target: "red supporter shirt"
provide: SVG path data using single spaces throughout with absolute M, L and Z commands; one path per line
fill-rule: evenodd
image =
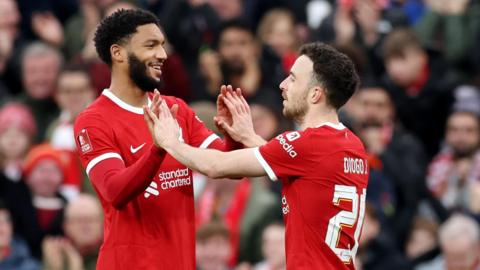
M 286 132 L 278 136 L 259 148 L 255 148 L 255 155 L 264 168 L 271 180 L 282 179 L 282 209 L 286 226 L 286 245 L 287 269 L 291 270 L 306 269 L 336 269 L 355 269 L 354 260 L 356 254 L 364 216 L 366 189 L 368 181 L 368 170 L 365 151 L 360 139 L 341 124 L 332 124 L 328 123 L 315 128 L 308 128 L 303 131 Z
M 134 107 L 122 101 L 107 89 L 93 104 L 78 116 L 75 125 L 76 142 L 82 163 L 101 201 L 105 213 L 104 228 L 104 241 L 98 258 L 97 269 L 129 269 L 178 269 L 195 270 L 195 260 L 194 206 L 193 197 L 192 171 L 161 150 L 154 146 L 144 118 L 142 109 Z M 207 129 L 190 108 L 181 100 L 173 97 L 163 96 L 169 107 L 176 103 L 179 107 L 177 118 L 181 131 L 181 137 L 189 145 L 202 148 L 211 147 L 220 149 L 224 146 L 217 136 Z

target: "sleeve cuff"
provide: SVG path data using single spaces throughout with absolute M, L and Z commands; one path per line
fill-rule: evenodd
M 199 147 L 199 148 L 204 149 L 208 148 L 208 147 L 211 143 L 217 139 L 219 139 L 219 138 L 216 134 L 212 134 L 204 140 Z
M 95 166 L 102 161 L 111 158 L 117 158 L 123 161 L 122 156 L 121 158 L 120 154 L 113 152 L 108 152 L 110 153 L 105 153 L 98 156 L 93 159 L 87 164 L 86 170 L 87 176 L 93 168 Z
M 253 147 L 254 154 L 257 159 L 269 177 L 272 181 L 277 181 L 278 179 L 274 172 L 267 162 L 266 161 L 261 154 L 259 150 L 259 147 L 255 147 L 254 149 Z

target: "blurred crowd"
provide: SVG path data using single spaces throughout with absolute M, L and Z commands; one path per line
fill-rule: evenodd
M 321 41 L 332 45 L 352 58 L 362 81 L 360 89 L 340 111 L 342 121 L 362 139 L 369 155 L 370 174 L 364 227 L 355 263 L 362 270 L 399 269 L 435 270 L 440 269 L 480 269 L 480 31 L 480 0 L 115 0 L 0 0 L 0 270 L 46 269 L 51 270 L 95 270 L 95 260 L 103 238 L 102 208 L 76 156 L 73 129 L 74 118 L 109 85 L 109 68 L 98 59 L 92 39 L 96 26 L 101 19 L 116 10 L 140 7 L 151 11 L 158 16 L 167 38 L 166 49 L 169 56 L 163 68 L 163 95 L 174 95 L 187 101 L 209 128 L 216 130 L 212 119 L 216 112 L 215 100 L 223 83 L 241 88 L 250 105 L 256 132 L 268 141 L 280 132 L 297 127 L 282 116 L 282 100 L 278 86 L 296 59 L 299 46 L 308 41 Z M 284 227 L 282 220 L 280 186 L 263 178 L 215 181 L 197 173 L 194 181 L 197 233 L 197 266 L 199 270 L 285 270 Z

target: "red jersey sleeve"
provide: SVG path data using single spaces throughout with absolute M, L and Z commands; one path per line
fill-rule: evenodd
M 147 151 L 143 156 L 130 166 L 126 167 L 117 147 L 115 146 L 113 138 L 113 132 L 108 124 L 106 124 L 102 118 L 94 114 L 88 115 L 80 115 L 77 119 L 74 126 L 77 148 L 82 163 L 93 185 L 101 197 L 118 209 L 122 208 L 126 204 L 148 187 L 160 165 L 165 157 L 166 152 L 152 145 L 150 151 Z
M 102 160 L 108 158 L 117 158 L 122 160 L 119 149 L 114 144 L 114 132 L 101 116 L 91 113 L 82 114 L 75 120 L 74 131 L 76 138 L 77 149 L 82 163 L 88 174 L 95 165 Z M 103 156 L 105 158 L 98 158 Z
M 280 178 L 289 177 L 297 177 L 305 175 L 308 164 L 308 158 L 307 156 L 309 152 L 305 134 L 299 131 L 290 131 L 279 135 L 261 147 L 254 148 L 254 152 L 257 159 L 261 164 L 271 180 L 275 181 Z

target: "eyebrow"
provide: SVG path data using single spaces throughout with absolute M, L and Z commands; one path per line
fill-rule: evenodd
M 296 75 L 291 71 L 288 73 L 295 78 L 296 78 Z
M 150 39 L 148 40 L 147 40 L 143 43 L 146 44 L 151 43 L 155 44 L 159 44 L 163 45 L 165 44 L 165 40 L 161 41 L 161 42 L 157 39 Z

